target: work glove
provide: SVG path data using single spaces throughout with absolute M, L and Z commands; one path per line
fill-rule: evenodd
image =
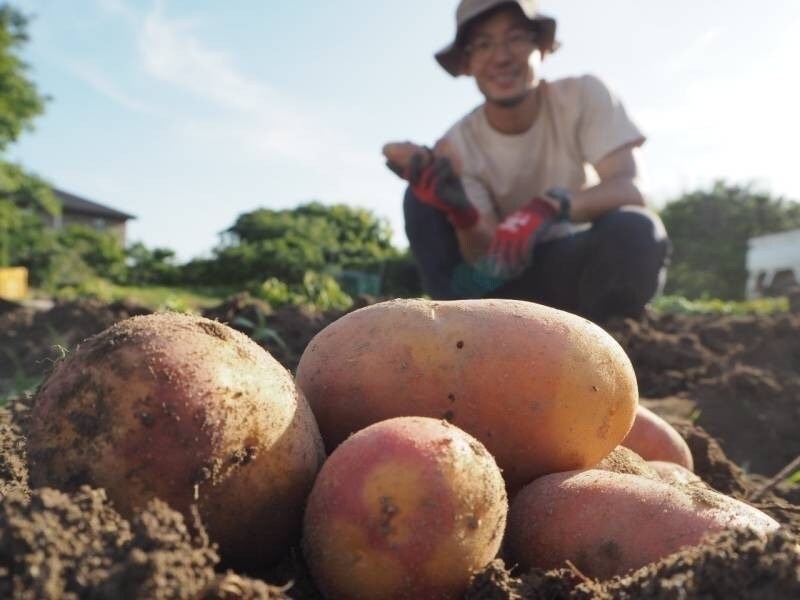
M 505 217 L 497 227 L 486 256 L 481 261 L 482 269 L 495 277 L 512 278 L 518 275 L 532 264 L 534 246 L 560 217 L 559 211 L 550 203 L 539 197 L 534 197 L 523 207 Z
M 387 166 L 397 174 L 408 181 L 415 196 L 422 202 L 444 213 L 456 229 L 464 229 L 474 226 L 479 218 L 479 214 L 468 198 L 459 177 L 448 158 L 435 156 L 432 151 L 426 148 L 427 152 L 414 154 L 411 158 L 407 167 L 403 169 L 388 161 Z

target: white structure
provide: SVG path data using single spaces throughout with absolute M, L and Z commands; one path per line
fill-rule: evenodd
M 748 299 L 759 297 L 768 291 L 774 295 L 786 291 L 794 285 L 800 285 L 800 228 L 790 231 L 751 238 L 748 242 L 748 251 L 746 261 L 748 276 L 745 293 Z

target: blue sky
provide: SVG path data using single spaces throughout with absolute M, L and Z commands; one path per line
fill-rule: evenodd
M 380 148 L 390 139 L 432 144 L 453 122 L 481 101 L 472 80 L 450 78 L 431 56 L 452 38 L 456 0 L 240 0 L 232 1 L 181 0 L 19 0 L 13 4 L 34 17 L 24 57 L 40 90 L 52 97 L 45 113 L 10 151 L 10 157 L 61 188 L 138 216 L 129 226 L 129 240 L 176 250 L 181 261 L 208 253 L 239 214 L 261 207 L 288 208 L 313 199 L 328 203 L 344 202 L 370 209 L 391 222 L 397 246 L 406 246 L 401 210 L 402 182 L 384 168 Z M 557 18 L 563 49 L 544 62 L 543 77 L 550 79 L 589 72 L 606 80 L 649 136 L 643 151 L 649 192 L 655 205 L 719 178 L 742 183 L 750 181 L 776 194 L 800 200 L 796 158 L 800 136 L 800 1 L 772 0 L 764 6 L 742 0 L 676 0 L 670 3 L 627 0 L 543 0 L 541 9 Z

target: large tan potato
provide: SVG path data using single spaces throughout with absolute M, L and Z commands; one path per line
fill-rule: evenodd
M 614 339 L 594 323 L 571 314 L 529 302 L 508 300 L 425 301 L 418 300 L 389 300 L 347 314 L 320 332 L 308 345 L 297 368 L 296 381 L 308 399 L 330 451 L 352 433 L 386 418 L 410 415 L 447 419 L 480 440 L 494 455 L 511 491 L 542 474 L 593 466 L 619 444 L 632 424 L 638 400 L 635 376 L 628 357 Z
M 427 418 L 403 417 L 376 423 L 354 434 L 338 447 L 323 466 L 309 498 L 305 516 L 303 548 L 314 579 L 328 598 L 377 600 L 460 599 L 474 573 L 484 568 L 495 556 L 501 544 L 508 506 L 502 476 L 493 458 L 479 442 L 460 429 L 445 422 Z
M 304 398 L 299 394 L 288 371 L 252 340 L 223 324 L 202 318 L 169 313 L 135 317 L 121 322 L 85 341 L 76 352 L 57 365 L 36 394 L 29 437 L 31 484 L 71 490 L 83 483 L 105 488 L 116 507 L 125 517 L 157 496 L 189 517 L 191 503 L 196 503 L 205 524 L 227 560 L 262 565 L 278 557 L 299 532 L 303 504 L 325 455 L 316 424 Z
M 593 469 L 547 475 L 525 486 L 513 500 L 509 513 L 507 543 L 509 554 L 524 570 L 533 567 L 545 569 L 563 567 L 568 559 L 585 575 L 598 578 L 609 578 L 643 566 L 677 551 L 682 547 L 700 544 L 707 535 L 730 529 L 750 528 L 764 534 L 780 527 L 775 520 L 757 509 L 707 488 L 695 485 L 680 486 L 638 475 Z

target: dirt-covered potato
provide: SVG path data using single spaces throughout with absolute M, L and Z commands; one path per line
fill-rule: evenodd
M 545 569 L 563 567 L 568 559 L 586 576 L 606 579 L 640 567 L 677 552 L 681 547 L 699 545 L 707 535 L 727 530 L 749 528 L 763 534 L 779 529 L 778 523 L 766 514 L 742 502 L 704 487 L 692 485 L 680 486 L 637 475 L 592 469 L 547 475 L 524 487 L 513 500 L 509 512 L 507 545 L 510 556 L 524 569 L 535 567 Z
M 353 435 L 340 445 L 323 466 L 309 498 L 304 521 L 303 547 L 313 578 L 327 598 L 366 599 L 460 599 L 473 574 L 486 566 L 493 558 L 501 545 L 508 506 L 502 476 L 493 458 L 475 438 L 445 422 L 421 417 L 402 417 L 379 422 Z
M 426 147 L 408 141 L 404 142 L 391 142 L 384 145 L 382 152 L 387 160 L 398 166 L 401 170 L 405 170 L 409 166 L 412 156 L 416 154 L 426 154 L 430 152 Z M 442 138 L 435 143 L 432 152 L 435 157 L 445 157 L 449 159 L 455 173 L 460 175 L 462 164 L 459 155 L 449 140 Z
M 669 461 L 682 466 L 691 471 L 694 467 L 693 458 L 687 443 L 675 429 L 664 419 L 649 409 L 640 404 L 637 408 L 636 416 L 632 428 L 623 441 L 622 445 L 634 451 L 647 461 Z
M 84 483 L 104 488 L 117 509 L 126 517 L 156 496 L 191 518 L 190 507 L 195 502 L 204 523 L 226 560 L 262 565 L 276 558 L 299 533 L 303 503 L 325 456 L 317 426 L 304 398 L 297 392 L 289 372 L 251 339 L 220 323 L 199 317 L 168 313 L 134 317 L 120 322 L 82 343 L 77 350 L 56 366 L 37 391 L 29 435 L 30 476 L 33 485 L 71 490 Z
M 511 492 L 542 474 L 593 466 L 624 439 L 633 421 L 638 399 L 635 375 L 629 359 L 618 343 L 598 326 L 578 316 L 530 302 L 511 300 L 428 301 L 418 299 L 381 302 L 345 315 L 321 331 L 305 348 L 295 378 L 309 401 L 328 449 L 332 450 L 350 434 L 374 422 L 397 416 L 416 415 L 448 420 L 480 440 L 496 458 Z

